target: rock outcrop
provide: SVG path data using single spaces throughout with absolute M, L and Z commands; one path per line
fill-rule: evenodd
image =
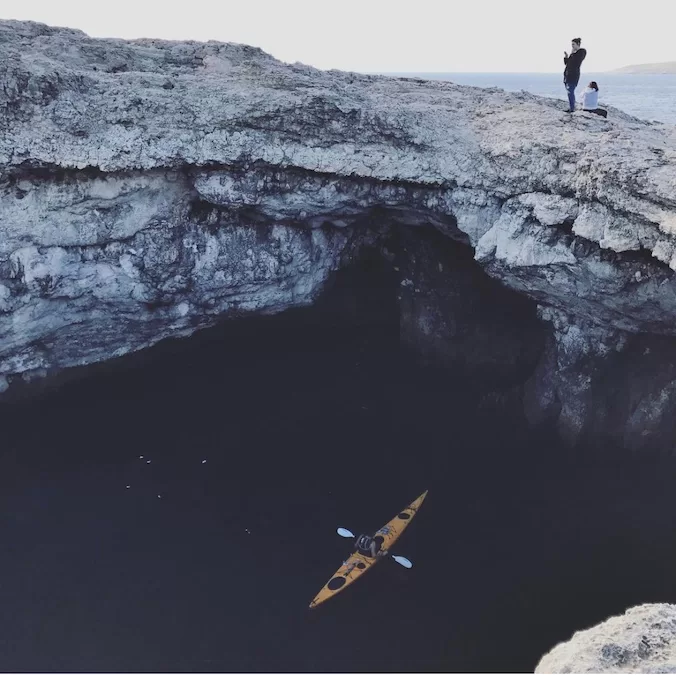
M 647 604 L 631 608 L 621 616 L 615 616 L 592 628 L 575 633 L 569 641 L 558 645 L 542 658 L 534 672 L 541 673 L 676 673 L 676 606 L 667 604 Z
M 646 335 L 665 341 L 676 335 L 676 127 L 643 121 L 613 110 L 607 120 L 586 113 L 564 114 L 565 102 L 438 81 L 360 75 L 281 63 L 258 49 L 236 44 L 93 39 L 80 32 L 27 22 L 0 21 L 0 384 L 139 350 L 167 336 L 186 335 L 225 316 L 276 311 L 314 301 L 332 272 L 367 246 L 380 246 L 394 229 L 427 225 L 471 248 L 482 271 L 528 300 L 551 325 L 550 338 L 527 388 L 526 407 L 531 420 L 554 420 L 574 442 L 599 426 L 600 387 L 609 359 L 622 371 L 622 355 Z M 654 429 L 676 408 L 670 381 L 658 390 L 647 385 L 630 404 L 637 411 L 651 398 L 663 401 Z

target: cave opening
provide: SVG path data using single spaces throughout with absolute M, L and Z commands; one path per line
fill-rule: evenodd
M 544 332 L 531 304 L 499 287 L 475 265 L 467 248 L 422 229 L 401 230 L 338 273 L 313 307 L 224 323 L 185 340 L 166 342 L 32 399 L 0 408 L 2 428 L 0 537 L 4 540 L 1 632 L 5 645 L 4 664 L 8 670 L 313 671 L 528 671 L 558 641 L 635 603 L 676 601 L 671 530 L 674 468 L 663 456 L 572 452 L 559 445 L 551 428 L 530 429 L 515 405 L 487 405 L 485 401 L 515 401 L 541 350 Z M 426 488 L 430 496 L 396 549 L 415 563 L 409 571 L 383 560 L 374 572 L 317 612 L 309 613 L 306 606 L 351 549 L 334 531 L 338 526 L 371 533 Z

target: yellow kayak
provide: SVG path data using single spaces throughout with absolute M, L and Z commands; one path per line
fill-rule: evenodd
M 427 490 L 375 533 L 373 538 L 380 546 L 377 557 L 357 551 L 346 560 L 311 602 L 309 607 L 313 608 L 333 597 L 360 577 L 388 553 L 390 548 L 400 536 L 417 512 L 427 494 Z

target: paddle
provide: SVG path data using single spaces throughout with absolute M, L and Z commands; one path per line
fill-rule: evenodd
M 403 556 L 393 555 L 390 554 L 389 557 L 396 561 L 399 564 L 409 569 L 412 567 L 412 562 Z M 341 537 L 348 538 L 353 538 L 356 536 L 346 528 L 338 527 L 337 532 Z
M 394 555 L 389 556 L 398 563 L 403 566 L 410 569 L 412 566 L 412 562 L 406 558 L 402 556 Z

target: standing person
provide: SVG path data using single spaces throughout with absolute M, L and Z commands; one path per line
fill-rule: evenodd
M 591 112 L 604 117 L 607 117 L 607 111 L 598 107 L 598 102 L 599 90 L 598 85 L 595 81 L 591 81 L 583 93 L 582 100 L 582 106 L 584 111 Z
M 580 78 L 580 70 L 581 64 L 586 56 L 586 50 L 580 47 L 581 43 L 581 38 L 573 38 L 571 45 L 571 52 L 570 56 L 564 50 L 564 62 L 565 66 L 564 73 L 564 84 L 568 93 L 569 109 L 567 112 L 573 112 L 575 109 L 575 90 Z

